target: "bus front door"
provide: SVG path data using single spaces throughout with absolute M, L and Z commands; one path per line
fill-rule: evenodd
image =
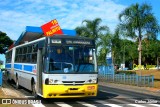
M 42 96 L 42 75 L 43 65 L 42 67 L 43 63 L 43 60 L 42 49 L 38 49 L 37 56 L 37 72 L 38 70 L 37 75 L 37 89 L 36 87 L 37 91 L 37 94 L 41 94 Z

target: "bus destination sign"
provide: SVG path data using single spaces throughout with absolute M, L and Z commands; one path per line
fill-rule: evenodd
M 66 40 L 66 44 L 76 44 L 87 45 L 91 45 L 91 41 L 88 41 L 84 40 L 86 41 L 82 40 Z
M 41 26 L 43 32 L 45 36 L 51 36 L 55 34 L 63 34 L 63 33 L 59 25 L 57 20 L 55 19 Z

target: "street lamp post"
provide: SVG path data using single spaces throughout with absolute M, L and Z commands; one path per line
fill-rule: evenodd
M 124 45 L 123 58 L 123 68 L 125 68 L 125 43 L 124 41 Z

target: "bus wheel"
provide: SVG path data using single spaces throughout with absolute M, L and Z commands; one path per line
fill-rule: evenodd
M 19 89 L 20 87 L 19 83 L 18 76 L 16 76 L 16 89 Z
M 35 98 L 39 97 L 38 96 L 36 90 L 36 83 L 34 81 L 32 84 L 32 94 L 34 97 Z

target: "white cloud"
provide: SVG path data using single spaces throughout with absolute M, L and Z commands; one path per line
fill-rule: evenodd
M 118 19 L 117 17 L 120 12 L 125 8 L 125 6 L 118 4 L 114 3 L 113 1 L 107 0 L 83 0 L 85 1 L 79 0 L 74 1 L 72 0 L 23 0 L 19 0 L 15 2 L 12 2 L 12 0 L 4 0 L 6 1 L 0 3 L 0 20 L 1 22 L 0 27 L 0 31 L 6 32 L 11 38 L 15 40 L 19 37 L 21 33 L 25 28 L 27 26 L 40 26 L 45 23 L 53 19 L 57 19 L 61 27 L 62 28 L 69 29 L 73 29 L 76 27 L 81 25 L 82 20 L 86 19 L 93 20 L 93 19 L 98 17 L 102 19 L 102 25 L 108 25 L 112 31 L 118 23 Z

